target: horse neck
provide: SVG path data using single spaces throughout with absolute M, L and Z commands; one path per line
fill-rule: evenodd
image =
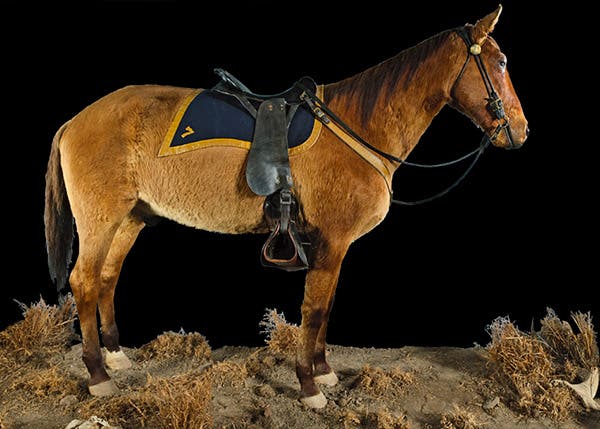
M 460 45 L 459 37 L 453 32 L 445 32 L 431 38 L 413 47 L 382 63 L 348 79 L 326 86 L 325 91 L 326 101 L 332 109 L 360 135 L 379 149 L 404 159 L 413 149 L 433 119 L 450 99 L 450 92 L 465 60 L 465 49 L 459 49 Z

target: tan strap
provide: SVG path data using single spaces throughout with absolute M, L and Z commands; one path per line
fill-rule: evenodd
M 363 145 L 330 120 L 325 125 L 344 143 L 349 147 L 363 159 L 371 165 L 384 179 L 389 192 L 392 194 L 391 180 L 392 174 L 388 168 L 384 161 Z
M 391 183 L 392 177 L 392 173 L 387 166 L 385 162 L 374 153 L 336 124 L 307 96 L 303 100 L 305 100 L 315 115 L 317 119 L 321 122 L 345 144 L 364 160 L 368 163 L 381 175 L 385 182 L 391 198 L 393 194 Z M 317 88 L 322 89 L 322 85 Z

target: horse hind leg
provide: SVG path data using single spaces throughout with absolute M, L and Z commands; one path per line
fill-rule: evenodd
M 105 360 L 106 366 L 113 370 L 123 370 L 131 367 L 132 363 L 121 349 L 119 343 L 119 334 L 115 319 L 114 300 L 115 289 L 123 263 L 144 225 L 143 221 L 130 213 L 123 221 L 115 234 L 101 272 L 101 286 L 98 305 L 101 323 L 102 341 L 106 349 Z
M 301 334 L 296 363 L 296 373 L 301 386 L 301 402 L 311 408 L 322 408 L 326 406 L 327 400 L 315 383 L 326 381 L 326 384 L 333 384 L 334 373 L 326 362 L 324 354 L 325 349 L 324 345 L 327 321 L 330 311 L 342 262 L 347 246 L 336 250 L 330 247 L 327 257 L 310 270 L 307 274 L 302 312 Z M 321 349 L 323 355 L 321 359 Z
M 118 390 L 104 368 L 99 341 L 97 322 L 97 306 L 102 283 L 101 276 L 102 267 L 119 223 L 94 222 L 90 225 L 80 221 L 78 225 L 79 239 L 79 255 L 70 276 L 70 283 L 76 303 L 83 342 L 83 360 L 90 374 L 89 389 L 91 394 L 97 396 L 104 396 L 112 394 Z

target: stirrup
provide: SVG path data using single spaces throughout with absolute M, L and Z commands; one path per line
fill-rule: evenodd
M 273 202 L 268 197 L 265 201 L 264 207 L 265 215 L 272 231 L 262 248 L 261 255 L 261 262 L 263 266 L 279 268 L 288 271 L 296 271 L 308 268 L 308 262 L 301 238 L 296 225 L 297 211 L 297 204 L 289 189 L 284 189 L 279 192 L 279 207 L 274 206 Z M 272 194 L 273 197 L 278 194 Z
M 282 232 L 280 223 L 278 222 L 275 230 L 271 232 L 261 251 L 261 262 L 263 266 L 280 268 L 286 271 L 296 271 L 308 269 L 308 264 L 306 254 L 294 223 L 290 224 L 286 233 Z

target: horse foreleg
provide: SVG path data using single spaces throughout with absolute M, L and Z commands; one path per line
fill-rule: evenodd
M 321 408 L 326 405 L 327 400 L 315 383 L 315 372 L 319 371 L 316 375 L 324 375 L 323 371 L 327 370 L 327 374 L 332 373 L 324 358 L 324 345 L 327 319 L 330 311 L 334 292 L 336 287 L 344 252 L 335 253 L 331 252 L 321 261 L 307 273 L 304 297 L 302 308 L 301 336 L 296 363 L 296 371 L 301 387 L 301 402 L 312 408 Z M 314 359 L 320 354 L 321 347 L 317 340 L 322 330 L 323 358 Z
M 334 300 L 335 288 L 334 285 L 329 301 L 327 311 L 317 337 L 315 348 L 314 365 L 314 377 L 316 382 L 328 386 L 335 386 L 339 380 L 335 373 L 327 362 L 326 357 L 326 336 L 329 317 Z
M 101 275 L 102 281 L 98 306 L 100 314 L 101 324 L 102 340 L 106 350 L 105 363 L 110 369 L 117 370 L 126 369 L 132 366 L 131 362 L 121 349 L 119 343 L 119 334 L 115 319 L 114 300 L 115 289 L 121 270 L 124 261 L 144 225 L 143 221 L 129 214 L 122 222 L 111 244 L 110 249 L 103 266 Z

